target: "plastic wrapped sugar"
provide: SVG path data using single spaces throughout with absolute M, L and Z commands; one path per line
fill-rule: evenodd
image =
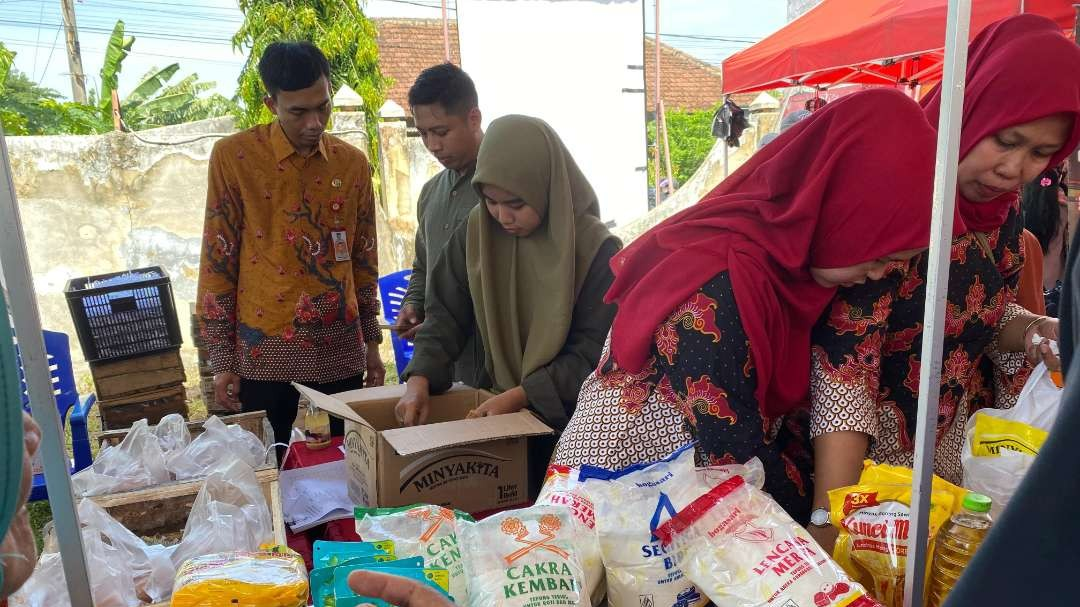
M 577 519 L 564 508 L 550 505 L 539 505 L 524 509 L 507 511 L 491 516 L 478 523 L 463 523 L 459 532 L 463 553 L 468 556 L 465 562 L 470 604 L 480 606 L 498 605 L 502 607 L 588 607 L 590 602 L 585 575 L 579 557 L 576 539 L 585 531 Z
M 860 585 L 851 580 L 806 531 L 799 525 L 768 495 L 735 476 L 720 484 L 697 499 L 658 529 L 657 534 L 677 557 L 682 570 L 717 607 L 880 607 Z
M 642 605 L 695 607 L 706 604 L 707 600 L 684 574 L 673 554 L 661 544 L 654 531 L 677 512 L 709 489 L 705 475 L 696 471 L 694 459 L 694 444 L 683 447 L 661 462 L 633 466 L 617 472 L 586 466 L 581 467 L 580 477 L 594 508 L 598 541 L 606 570 L 608 602 L 611 607 L 638 607 Z

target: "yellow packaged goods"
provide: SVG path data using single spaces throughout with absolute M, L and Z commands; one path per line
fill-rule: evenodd
M 656 530 L 665 546 L 670 546 L 680 567 L 695 585 L 718 607 L 878 607 L 862 586 L 851 580 L 812 538 L 804 528 L 799 525 L 768 495 L 747 483 L 741 476 L 733 476 L 694 501 Z
M 588 607 L 590 600 L 585 574 L 578 555 L 576 539 L 587 533 L 575 517 L 562 507 L 539 505 L 530 508 L 499 513 L 474 524 L 464 523 L 459 530 L 464 554 L 468 555 L 465 564 L 470 605 L 498 605 L 502 607 Z
M 259 552 L 229 552 L 191 558 L 183 563 L 177 573 L 171 607 L 303 607 L 308 601 L 308 583 L 304 561 L 295 553 Z
M 910 469 L 892 466 L 869 465 L 864 469 L 860 484 L 830 491 L 830 520 L 841 530 L 832 556 L 854 578 L 865 585 L 877 600 L 887 607 L 900 607 L 903 603 L 906 560 L 911 523 L 910 514 L 912 473 Z M 932 485 L 929 534 L 932 538 L 941 525 L 952 515 L 964 493 L 962 489 L 934 476 Z

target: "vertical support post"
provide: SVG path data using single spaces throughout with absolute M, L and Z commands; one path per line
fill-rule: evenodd
M 661 200 L 660 192 L 661 170 L 661 134 L 662 114 L 661 73 L 660 0 L 655 0 L 654 47 L 655 54 L 654 85 L 654 109 L 655 131 L 654 166 L 654 188 L 655 204 L 659 205 Z
M 81 57 L 81 48 L 79 42 L 73 0 L 61 0 L 63 21 L 64 25 L 72 90 L 72 99 L 76 102 L 84 104 L 87 102 L 87 97 L 85 79 Z
M 73 607 L 93 607 L 88 573 L 83 548 L 82 538 L 70 478 L 69 462 L 65 449 L 65 437 L 55 400 L 36 299 L 5 139 L 0 127 L 0 277 L 9 297 L 10 310 L 19 347 L 32 414 L 41 428 L 42 436 L 40 450 L 55 528 L 61 549 L 62 563 Z M 5 317 L 0 322 L 9 322 Z
M 1074 152 L 1068 159 L 1068 183 L 1070 195 L 1073 199 L 1067 208 L 1068 225 L 1071 235 L 1077 232 L 1080 215 L 1080 195 L 1080 153 Z M 1074 29 L 1074 39 L 1080 45 L 1080 8 L 1080 4 L 1072 4 L 1075 12 Z
M 668 182 L 667 190 L 669 195 L 673 193 L 675 189 L 674 184 L 670 153 L 670 147 L 666 121 L 666 112 L 662 98 L 659 106 L 660 110 L 658 116 L 660 121 L 658 124 L 659 129 L 662 130 L 664 159 L 665 160 L 666 174 Z
M 448 14 L 447 0 L 442 0 L 442 20 L 444 44 L 444 58 L 447 63 L 451 62 L 451 57 Z
M 929 516 L 939 403 L 944 326 L 952 243 L 953 216 L 956 197 L 956 184 L 966 72 L 971 0 L 948 0 L 943 76 L 941 85 L 942 95 L 938 131 L 932 217 L 921 359 L 918 410 L 915 437 L 913 487 L 911 510 L 912 529 L 908 539 L 904 602 L 905 607 L 920 607 L 924 604 L 925 582 L 929 535 Z

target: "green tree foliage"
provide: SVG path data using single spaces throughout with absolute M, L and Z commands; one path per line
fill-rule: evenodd
M 245 21 L 233 38 L 234 48 L 245 52 L 248 58 L 239 79 L 238 97 L 244 105 L 239 116 L 239 126 L 249 126 L 270 121 L 272 117 L 262 102 L 265 92 L 257 70 L 258 61 L 269 44 L 280 41 L 309 41 L 318 47 L 327 57 L 331 66 L 332 93 L 346 83 L 359 94 L 365 103 L 368 139 L 370 143 L 369 158 L 377 159 L 377 135 L 378 111 L 385 100 L 385 92 L 389 83 L 379 70 L 375 26 L 361 10 L 362 0 L 238 0 Z
M 714 145 L 716 140 L 712 135 L 712 119 L 717 107 L 694 111 L 671 110 L 665 111 L 673 177 L 678 185 L 685 184 L 693 175 L 701 165 Z M 651 147 L 656 142 L 656 120 L 648 123 L 648 142 Z M 654 185 L 654 157 L 650 146 L 648 173 L 650 186 Z M 666 172 L 663 168 L 663 148 L 661 148 L 661 179 L 666 178 Z
M 0 47 L 0 116 L 7 134 L 18 135 L 91 134 L 113 131 L 112 95 L 119 87 L 124 60 L 131 53 L 135 38 L 125 35 L 123 21 L 118 21 L 110 37 L 100 74 L 101 91 L 90 91 L 88 103 L 83 104 L 62 100 L 59 92 L 41 87 L 11 67 L 13 54 Z M 178 82 L 169 84 L 181 68 L 174 63 L 162 69 L 154 68 L 144 75 L 132 92 L 120 101 L 121 113 L 126 125 L 135 131 L 231 114 L 238 106 L 219 94 L 205 95 L 216 86 L 211 82 L 201 82 L 196 74 L 189 75 Z

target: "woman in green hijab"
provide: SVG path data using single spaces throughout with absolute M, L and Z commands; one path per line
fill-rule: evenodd
M 33 571 L 38 556 L 26 506 L 32 483 L 31 460 L 40 443 L 40 430 L 34 421 L 23 412 L 21 404 L 21 389 L 17 373 L 13 335 L 7 319 L 9 318 L 3 293 L 0 289 L 0 533 L 4 534 L 0 548 L 0 603 L 6 604 L 6 598 L 21 586 Z
M 492 121 L 479 151 L 473 184 L 483 201 L 447 243 L 429 281 L 425 321 L 416 338 L 413 359 L 404 374 L 408 387 L 397 407 L 398 421 L 407 426 L 426 423 L 429 395 L 447 390 L 451 383 L 450 368 L 472 331 L 478 331 L 485 350 L 488 385 L 498 395 L 483 404 L 473 415 L 509 414 L 527 407 L 560 431 L 572 415 L 582 382 L 597 364 L 615 309 L 602 300 L 613 279 L 608 263 L 621 245 L 599 219 L 599 207 L 594 191 L 553 129 L 540 119 L 511 115 Z M 533 451 L 532 459 L 546 466 L 546 455 Z

